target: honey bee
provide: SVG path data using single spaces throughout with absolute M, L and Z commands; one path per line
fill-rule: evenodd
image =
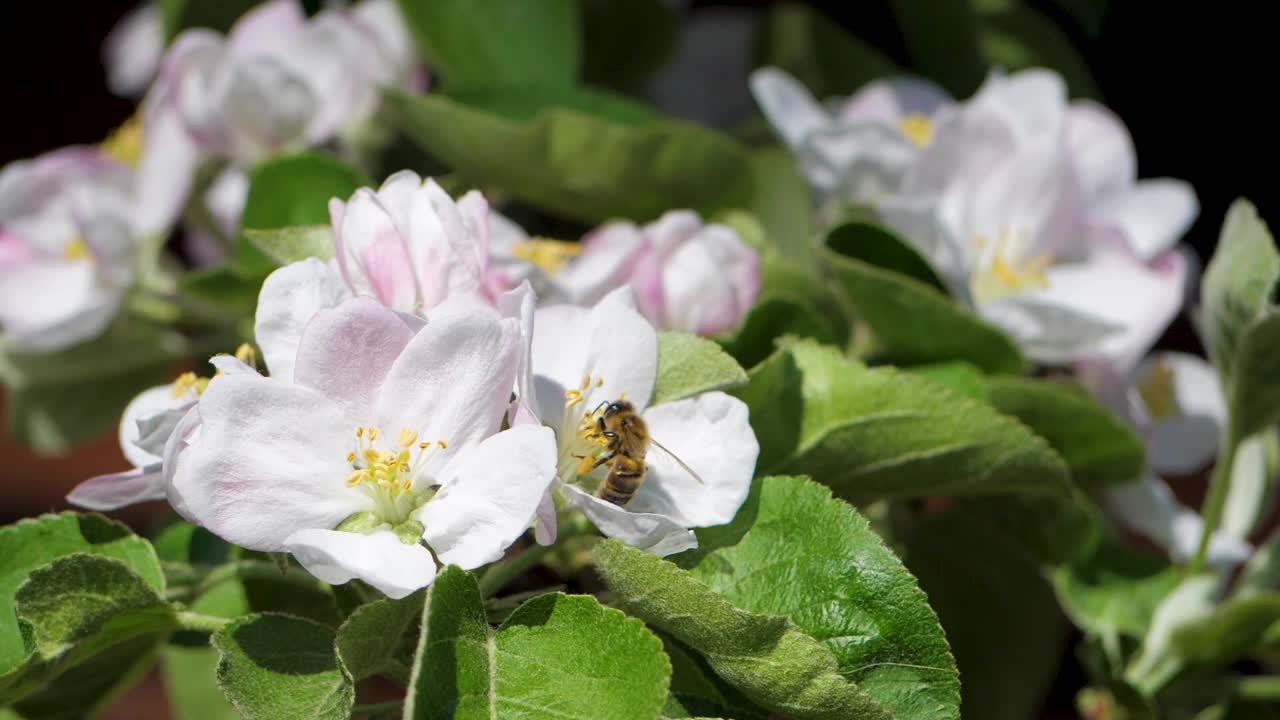
M 700 483 L 704 482 L 700 476 L 674 454 L 651 437 L 645 422 L 629 401 L 621 400 L 602 403 L 603 411 L 597 419 L 595 433 L 605 446 L 605 451 L 587 468 L 587 472 L 605 464 L 609 465 L 609 471 L 596 493 L 597 497 L 619 506 L 625 506 L 632 498 L 640 487 L 646 473 L 645 457 L 650 444 L 663 451 Z

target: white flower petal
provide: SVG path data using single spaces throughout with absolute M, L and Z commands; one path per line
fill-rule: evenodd
M 404 544 L 389 528 L 363 534 L 323 529 L 303 529 L 293 533 L 284 541 L 284 549 L 289 552 L 313 575 L 324 582 L 335 585 L 358 579 L 368 583 L 392 599 L 400 599 L 431 583 L 436 573 L 436 564 L 430 552 L 420 544 Z
M 865 122 L 846 122 L 817 130 L 809 135 L 797 151 L 806 177 L 811 184 L 822 190 L 831 192 L 839 189 L 844 199 L 873 205 L 898 190 L 908 169 L 919 155 L 919 149 L 912 145 L 895 127 Z
M 1198 215 L 1199 207 L 1194 190 L 1187 182 L 1171 179 L 1142 180 L 1124 192 L 1118 192 L 1102 200 L 1092 211 L 1091 220 L 1105 227 L 1115 228 L 1121 233 L 1130 249 L 1144 260 L 1150 260 L 1173 247 L 1189 228 Z
M 335 307 L 352 296 L 335 267 L 315 258 L 309 258 L 277 269 L 266 278 L 260 292 L 256 314 L 255 337 L 267 366 L 273 376 L 286 382 L 292 382 L 298 347 L 303 330 L 315 314 L 322 309 Z
M 909 76 L 902 76 L 871 82 L 864 86 L 840 108 L 839 119 L 843 121 L 874 121 L 884 125 L 894 126 L 907 114 L 931 116 L 940 108 L 950 102 L 950 98 L 944 90 L 926 79 Z
M 1275 440 L 1266 433 L 1251 436 L 1240 444 L 1232 469 L 1231 481 L 1223 511 L 1221 529 L 1226 535 L 1245 541 L 1272 508 L 1266 501 L 1272 487 L 1272 470 L 1274 466 L 1268 461 L 1269 447 Z
M 516 380 L 516 404 L 509 414 L 509 424 L 513 426 L 525 422 L 537 422 L 537 409 L 536 392 L 533 379 L 532 354 L 536 298 L 528 281 L 524 281 L 516 288 L 498 297 L 498 308 L 503 317 L 515 317 L 519 322 L 522 345 L 522 354 Z
M 1195 555 L 1203 525 L 1198 515 L 1178 502 L 1165 482 L 1151 473 L 1146 473 L 1139 482 L 1106 490 L 1106 505 L 1124 524 L 1148 538 L 1169 552 L 1171 558 L 1178 562 L 1185 562 Z M 1250 550 L 1248 545 L 1218 531 L 1211 537 L 1207 563 L 1214 567 L 1230 567 L 1248 557 Z
M 508 408 L 523 348 L 518 320 L 500 317 L 492 308 L 464 299 L 450 299 L 430 312 L 425 327 L 413 338 L 389 370 L 378 396 L 374 412 L 379 426 L 389 433 L 406 427 L 417 431 L 423 441 L 443 441 L 450 447 L 432 456 L 434 463 L 443 463 L 457 452 L 496 433 Z
M 145 468 L 140 467 L 129 471 L 96 476 L 80 483 L 67 496 L 67 500 L 70 504 L 89 510 L 102 512 L 111 511 L 140 502 L 165 499 L 166 495 L 163 475 L 159 463 Z
M 1226 403 L 1215 369 L 1203 359 L 1186 353 L 1163 352 L 1150 356 L 1137 371 L 1138 384 L 1150 376 L 1156 366 L 1160 365 L 1172 372 L 1172 415 L 1153 419 L 1145 433 L 1148 461 L 1158 472 L 1174 474 L 1190 473 L 1205 467 L 1217 452 L 1219 438 L 1226 423 L 1227 413 Z
M 1101 345 L 1108 337 L 1120 331 L 1119 327 L 1102 319 L 1059 304 L 1031 297 L 1030 292 L 1000 300 L 981 303 L 978 307 L 981 317 L 1007 333 L 1024 353 L 1036 361 L 1047 364 L 1065 364 L 1096 356 Z
M 1137 176 L 1137 159 L 1132 140 L 1123 122 L 1110 109 L 1089 99 L 1071 102 L 1067 110 L 1066 140 L 1073 163 L 1085 194 L 1090 200 L 1101 200 L 1112 194 L 1124 191 L 1132 186 Z
M 415 273 L 405 233 L 371 190 L 360 187 L 346 204 L 342 214 L 340 232 L 335 236 L 337 261 L 343 276 L 355 294 L 376 297 L 381 303 L 396 310 L 411 312 L 417 308 L 421 293 Z
M 146 467 L 161 462 L 161 453 L 170 433 L 193 402 L 192 398 L 184 397 L 174 398 L 172 385 L 162 385 L 145 390 L 130 401 L 123 412 L 119 430 L 119 442 L 126 459 L 136 468 Z M 139 443 L 145 436 L 145 443 Z
M 122 297 L 121 289 L 101 286 L 92 262 L 36 261 L 12 268 L 0 275 L 0 326 L 9 340 L 25 349 L 42 352 L 56 351 L 99 336 L 115 315 Z
M 809 91 L 799 81 L 778 68 L 766 67 L 754 71 L 750 77 L 750 86 L 752 94 L 770 123 L 789 147 L 797 148 L 810 133 L 831 123 L 831 117 L 817 102 Z
M 214 377 L 198 403 L 199 431 L 176 456 L 170 491 L 171 502 L 190 519 L 230 542 L 260 551 L 281 551 L 285 538 L 299 528 L 333 528 L 348 516 L 371 508 L 371 499 L 358 489 L 345 486 L 351 467 L 345 458 L 353 445 L 354 427 L 335 403 L 306 388 L 254 375 L 243 374 Z M 166 447 L 166 475 L 169 471 L 169 447 Z
M 104 44 L 103 58 L 108 74 L 108 86 L 113 94 L 126 97 L 135 97 L 142 94 L 155 76 L 165 48 L 165 39 L 160 7 L 150 2 L 144 2 L 128 12 L 110 31 Z
M 538 544 L 543 546 L 552 545 L 556 542 L 558 531 L 558 523 L 557 510 L 553 493 L 550 489 L 544 495 L 537 508 L 534 528 L 535 540 Z
M 664 327 L 668 329 L 711 335 L 732 330 L 752 306 L 759 289 L 759 260 L 756 252 L 746 245 L 732 229 L 717 223 L 704 227 L 672 252 L 664 263 L 661 277 L 664 305 Z
M 588 306 L 597 303 L 609 293 L 630 280 L 638 263 L 648 248 L 648 242 L 638 227 L 630 223 L 609 223 L 589 233 L 583 240 L 581 254 L 566 265 L 552 280 L 557 292 L 574 304 Z
M 627 506 L 630 511 L 665 515 L 684 527 L 706 527 L 730 522 L 748 494 L 760 447 L 748 420 L 748 411 L 744 402 L 720 392 L 708 392 L 695 397 L 662 404 L 648 409 L 643 416 L 653 441 L 665 447 L 700 477 L 696 479 L 666 451 L 651 445 L 646 456 L 647 474 L 637 493 Z
M 397 314 L 372 299 L 362 297 L 349 300 L 334 308 L 320 310 L 305 327 L 299 344 L 293 380 L 297 384 L 311 388 L 340 405 L 346 417 L 365 423 L 373 419 L 374 403 L 385 376 L 415 334 Z
M 572 506 L 578 509 L 605 535 L 619 540 L 626 544 L 652 553 L 659 556 L 666 556 L 697 547 L 697 539 L 693 532 L 664 515 L 636 512 L 632 512 L 591 495 L 572 485 L 562 485 L 561 490 Z
M 414 515 L 425 527 L 423 536 L 442 564 L 455 564 L 465 569 L 471 569 L 500 559 L 506 549 L 529 527 L 542 500 L 555 476 L 556 466 L 555 436 L 549 428 L 527 425 L 501 432 L 462 452 L 445 468 L 441 476 L 443 488 Z

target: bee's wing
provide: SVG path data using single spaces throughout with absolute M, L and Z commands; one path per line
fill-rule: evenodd
M 696 480 L 701 484 L 705 484 L 705 481 L 701 478 L 699 474 L 690 467 L 673 452 L 651 437 L 650 438 L 650 443 L 662 451 L 678 464 Z

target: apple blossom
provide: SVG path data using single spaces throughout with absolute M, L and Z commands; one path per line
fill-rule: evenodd
M 585 236 L 580 255 L 569 261 L 555 278 L 556 289 L 574 304 L 588 306 L 596 303 L 620 286 L 632 287 L 639 309 L 657 328 L 713 335 L 734 329 L 753 304 L 760 288 L 759 255 L 728 227 L 717 223 L 705 224 L 695 211 L 671 211 L 642 228 L 627 222 L 610 223 Z
M 52 352 L 98 336 L 114 318 L 132 278 L 132 252 L 138 233 L 133 177 L 128 168 L 114 161 L 95 148 L 70 147 L 29 160 L 14 162 L 0 171 L 0 326 L 11 343 L 28 350 Z
M 924 79 L 904 77 L 872 82 L 847 99 L 836 99 L 831 110 L 820 105 L 804 86 L 786 72 L 772 67 L 754 71 L 750 83 L 754 98 L 777 133 L 798 158 L 804 175 L 813 188 L 824 195 L 836 195 L 839 200 L 872 206 L 885 195 L 897 192 L 908 168 L 931 141 L 934 127 L 950 100 L 944 91 Z
M 216 376 L 167 442 L 164 463 L 169 501 L 184 516 L 230 542 L 259 551 L 290 552 L 315 576 L 334 585 L 359 577 L 391 597 L 400 598 L 433 581 L 437 561 L 470 569 L 499 559 L 507 547 L 529 527 L 538 504 L 555 476 L 555 442 L 551 431 L 527 424 L 498 432 L 515 380 L 522 342 L 518 322 L 470 299 L 451 300 L 433 309 L 424 324 L 395 313 L 369 298 L 356 298 L 317 313 L 301 334 L 291 380 L 247 374 Z
M 125 408 L 120 422 L 119 443 L 125 458 L 134 466 L 132 470 L 96 476 L 78 484 L 66 498 L 73 505 L 97 511 L 113 510 L 139 502 L 164 499 L 167 495 L 163 471 L 163 450 L 169 438 L 185 415 L 193 408 L 211 379 L 187 371 L 171 383 L 147 389 L 134 398 Z M 242 345 L 234 355 L 219 355 L 209 360 L 217 371 L 216 375 L 257 372 L 253 366 L 255 354 L 250 346 Z
M 544 306 L 533 313 L 527 376 L 521 378 L 519 395 L 533 417 L 554 430 L 558 449 L 556 490 L 562 501 L 580 510 L 602 533 L 661 556 L 697 546 L 691 528 L 729 523 L 747 496 L 759 449 L 744 402 L 718 391 L 649 407 L 657 370 L 657 332 L 636 309 L 630 288 L 614 290 L 592 308 L 563 305 Z M 605 404 L 620 400 L 627 400 L 640 413 L 652 439 L 667 448 L 667 452 L 651 444 L 645 459 L 647 470 L 639 490 L 623 508 L 593 494 L 607 472 L 607 467 L 590 468 L 605 450 L 595 426 Z M 544 508 L 539 525 L 555 517 Z
M 278 268 L 263 283 L 257 308 L 255 334 L 272 375 L 289 379 L 302 330 L 318 310 L 334 307 L 350 297 L 367 296 L 398 312 L 420 316 L 450 297 L 492 298 L 487 282 L 488 205 L 481 194 L 472 190 L 455 203 L 432 179 L 424 180 L 411 171 L 401 171 L 390 176 L 376 192 L 362 187 L 346 202 L 332 198 L 329 206 L 335 241 L 335 258 L 328 262 L 312 258 Z
M 145 2 L 127 13 L 108 34 L 103 49 L 103 58 L 108 74 L 108 85 L 111 91 L 119 96 L 134 97 L 142 95 L 155 76 L 165 49 L 165 40 L 161 10 L 157 3 Z

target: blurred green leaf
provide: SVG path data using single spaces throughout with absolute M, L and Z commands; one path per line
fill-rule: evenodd
M 1209 352 L 1215 364 L 1224 375 L 1231 377 L 1241 339 L 1247 327 L 1273 304 L 1275 287 L 1280 274 L 1280 256 L 1267 226 L 1259 217 L 1253 205 L 1244 199 L 1237 199 L 1228 212 L 1213 257 L 1206 268 L 1201 285 L 1201 301 L 1203 316 L 1203 330 L 1207 336 Z
M 217 652 L 207 645 L 196 647 L 186 647 L 171 645 L 163 650 L 163 673 L 166 698 L 176 720 L 239 720 L 240 715 L 224 696 L 217 683 L 216 670 L 218 662 Z
M 244 234 L 255 246 L 278 264 L 283 265 L 313 257 L 323 260 L 328 260 L 334 256 L 335 244 L 332 228 L 328 225 L 306 225 L 266 230 L 246 229 Z
M 979 43 L 980 21 L 969 2 L 936 3 L 931 0 L 890 0 L 889 5 L 897 21 L 902 37 L 915 69 L 936 82 L 956 97 L 969 97 L 980 85 L 987 75 L 988 63 L 980 51 Z
M 900 74 L 902 70 L 879 50 L 859 38 L 848 33 L 836 23 L 807 4 L 788 2 L 772 5 L 763 25 L 756 52 L 756 66 L 776 66 L 796 77 L 819 98 L 850 94 L 868 82 Z
M 495 631 L 486 622 L 478 584 L 473 576 L 452 565 L 438 575 L 427 594 L 422 631 L 404 716 L 417 720 L 428 718 L 530 720 L 548 717 L 587 720 L 599 718 L 648 720 L 657 717 L 667 696 L 670 668 L 659 641 L 639 622 L 601 605 L 592 597 L 548 593 L 527 601 Z
M 737 143 L 727 137 L 689 123 L 662 119 L 645 108 L 599 92 L 578 91 L 524 92 L 467 95 L 466 100 L 433 95 L 412 96 L 390 91 L 386 96 L 391 112 L 410 137 L 469 179 L 484 186 L 494 186 L 541 210 L 591 224 L 618 217 L 647 221 L 672 208 L 689 207 L 707 215 L 726 208 L 747 206 L 752 196 L 750 157 Z
M 855 221 L 840 225 L 828 232 L 821 256 L 859 318 L 872 329 L 887 361 L 908 365 L 962 360 L 972 363 L 987 372 L 1020 374 L 1026 364 L 1014 343 L 1004 334 L 959 306 L 942 291 L 940 282 L 927 263 L 909 246 L 884 228 Z
M 754 193 L 750 208 L 765 228 L 770 247 L 776 250 L 781 258 L 805 269 L 814 265 L 814 210 L 812 197 L 807 184 L 799 175 L 794 156 L 780 147 L 752 152 L 750 161 L 754 179 Z
M 160 11 L 166 40 L 171 41 L 180 31 L 192 28 L 206 28 L 222 32 L 228 31 L 237 19 L 250 9 L 259 4 L 263 0 L 219 0 L 215 3 L 204 0 L 156 0 Z
M 1048 17 L 1023 2 L 989 3 L 973 2 L 978 11 L 978 44 L 980 54 L 988 67 L 999 67 L 1010 72 L 1036 67 L 1049 68 L 1062 74 L 1071 97 L 1099 98 L 1100 93 L 1088 65 L 1079 50 L 1074 47 L 1069 36 Z
M 850 326 L 840 309 L 836 297 L 823 281 L 796 264 L 766 253 L 761 259 L 761 288 L 754 305 L 744 318 L 732 337 L 722 340 L 722 346 L 745 368 L 754 367 L 776 351 L 776 342 L 784 336 L 807 337 L 822 343 L 842 347 L 848 342 Z
M 490 0 L 480 3 L 469 0 L 399 0 L 399 6 L 407 26 L 432 69 L 443 75 L 445 88 L 450 93 L 465 87 L 566 87 L 572 85 L 578 74 L 581 43 L 578 4 L 575 0 Z
M 1259 648 L 1280 647 L 1280 592 L 1256 593 L 1246 597 L 1228 599 L 1207 616 L 1184 625 L 1173 632 L 1172 642 L 1177 653 L 1194 662 L 1219 664 L 1231 662 Z
M 860 499 L 945 494 L 979 494 L 1007 492 L 1066 494 L 1069 487 L 1068 469 L 1061 458 L 1043 440 L 1016 421 L 1000 414 L 984 403 L 962 396 L 932 381 L 888 368 L 867 368 L 811 341 L 794 341 L 749 372 L 749 384 L 734 393 L 747 403 L 761 448 L 757 469 L 760 474 L 790 473 L 816 476 L 842 496 Z
M 675 48 L 680 25 L 680 16 L 672 5 L 662 0 L 581 0 L 583 56 L 582 69 L 584 82 L 593 86 L 607 87 L 626 92 L 642 91 L 645 82 L 663 63 Z
M 333 630 L 317 623 L 288 615 L 268 613 L 248 616 L 232 623 L 212 635 L 212 642 L 220 657 L 216 675 L 224 694 L 246 720 L 346 720 L 350 717 L 355 695 L 354 684 L 340 665 L 335 651 Z

